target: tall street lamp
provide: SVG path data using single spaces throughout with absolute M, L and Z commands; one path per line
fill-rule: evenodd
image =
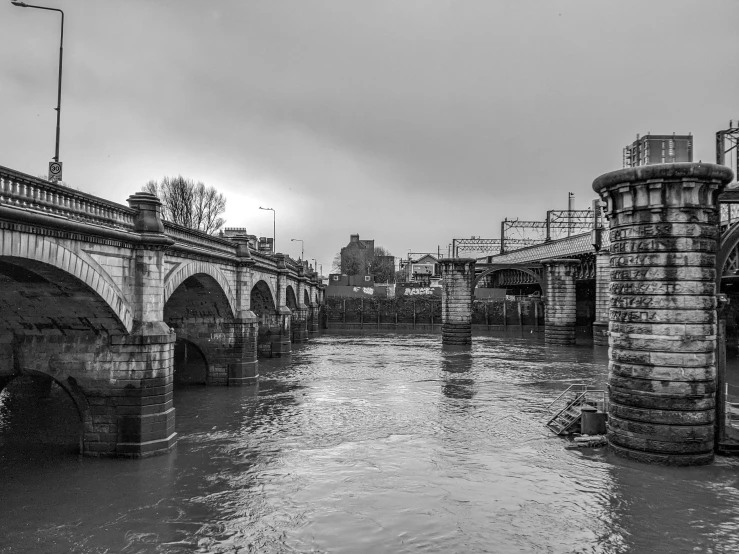
M 301 242 L 301 261 L 303 260 L 304 256 L 304 241 L 301 239 L 291 239 L 291 241 L 297 241 Z
M 259 207 L 260 210 L 265 210 L 272 211 L 273 213 L 273 252 L 275 253 L 277 252 L 276 247 L 276 216 L 275 211 L 273 208 L 269 208 Z
M 12 4 L 19 7 L 40 9 L 50 11 L 58 11 L 61 15 L 61 30 L 59 60 L 58 83 L 58 100 L 56 109 L 57 113 L 56 132 L 56 141 L 54 161 L 57 163 L 58 171 L 50 171 L 50 175 L 54 180 L 61 179 L 61 164 L 59 164 L 60 123 L 61 101 L 62 73 L 63 47 L 64 12 L 60 9 L 27 4 L 21 1 L 12 0 Z

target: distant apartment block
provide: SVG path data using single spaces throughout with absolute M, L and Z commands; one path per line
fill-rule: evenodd
M 652 135 L 648 134 L 640 138 L 638 134 L 635 142 L 623 149 L 623 168 L 664 163 L 693 162 L 693 139 L 692 134 L 684 135 Z

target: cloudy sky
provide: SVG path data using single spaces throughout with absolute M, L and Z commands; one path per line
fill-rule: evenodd
M 213 185 L 227 195 L 227 224 L 261 236 L 272 235 L 272 213 L 257 209 L 261 206 L 276 208 L 278 250 L 298 258 L 303 238 L 306 258 L 317 258 L 327 274 L 332 258 L 353 232 L 387 247 L 395 256 L 445 249 L 453 237 L 498 237 L 503 217 L 542 220 L 547 209 L 566 209 L 568 191 L 575 192 L 577 208 L 587 208 L 594 196 L 590 185 L 596 176 L 621 167 L 622 148 L 639 134 L 694 133 L 696 160 L 714 161 L 714 133 L 739 117 L 738 0 L 563 1 L 441 0 L 159 1 L 37 0 L 41 4 L 66 10 L 60 159 L 65 180 L 81 190 L 122 203 L 148 180 L 178 174 Z M 15 7 L 3 0 L 0 4 L 0 114 L 0 164 L 35 175 L 46 173 L 54 148 L 59 14 Z

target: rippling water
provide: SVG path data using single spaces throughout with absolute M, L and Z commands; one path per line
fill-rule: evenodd
M 51 451 L 1 447 L 0 552 L 168 553 L 193 552 L 333 552 L 342 553 L 469 552 L 618 553 L 739 552 L 739 463 L 723 457 L 710 467 L 681 469 L 646 466 L 617 459 L 603 449 L 564 450 L 565 441 L 543 428 L 546 404 L 573 381 L 602 386 L 606 377 L 606 349 L 545 347 L 538 338 L 476 337 L 472 349 L 442 349 L 439 335 L 333 333 L 296 348 L 290 360 L 260 360 L 260 384 L 249 388 L 190 388 L 175 391 L 179 448 L 170 456 L 141 460 L 93 460 Z

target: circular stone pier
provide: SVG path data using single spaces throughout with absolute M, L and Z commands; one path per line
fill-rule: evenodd
M 718 195 L 734 176 L 728 167 L 699 163 L 678 163 L 645 166 L 617 171 L 600 176 L 593 182 L 593 188 L 607 203 L 607 215 L 610 221 L 609 406 L 608 441 L 618 455 L 645 462 L 675 465 L 694 465 L 708 463 L 713 459 L 716 382 L 716 255 L 719 237 Z

